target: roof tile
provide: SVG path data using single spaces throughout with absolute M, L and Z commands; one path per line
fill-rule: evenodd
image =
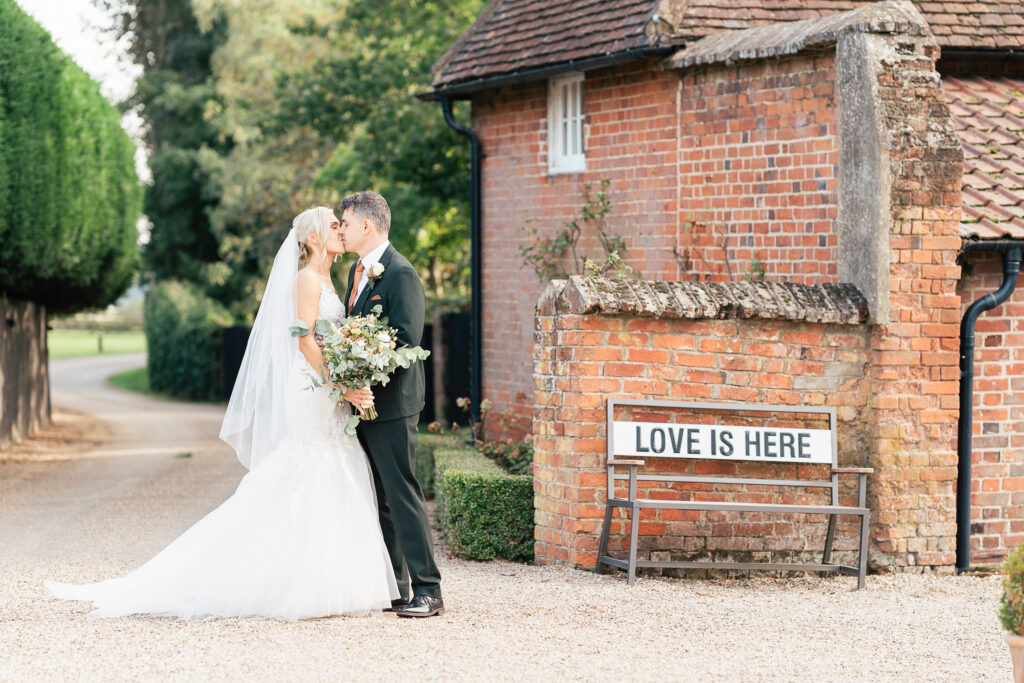
M 943 88 L 963 144 L 964 156 L 962 236 L 985 239 L 1008 237 L 1024 239 L 1024 98 L 1024 79 L 973 77 L 966 78 L 944 77 Z
M 434 66 L 434 87 L 442 87 L 486 77 L 517 72 L 659 44 L 678 44 L 723 31 L 754 28 L 775 23 L 816 19 L 874 4 L 874 0 L 493 0 L 470 28 Z M 942 47 L 1009 49 L 1024 46 L 1024 1 L 981 0 L 972 4 L 950 0 L 913 0 Z M 644 32 L 654 15 L 662 16 L 661 33 L 650 39 Z

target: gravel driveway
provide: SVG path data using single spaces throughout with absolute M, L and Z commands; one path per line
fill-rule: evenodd
M 52 599 L 42 586 L 44 580 L 89 581 L 121 574 L 144 561 L 231 493 L 243 472 L 230 450 L 215 440 L 223 407 L 148 400 L 107 387 L 102 377 L 142 363 L 135 357 L 50 362 L 55 403 L 102 419 L 112 434 L 107 444 L 86 446 L 63 461 L 0 461 L 0 680 L 185 680 L 494 679 L 795 680 L 877 680 L 1010 681 L 1010 659 L 996 619 L 999 582 L 996 576 L 939 577 L 920 575 L 869 576 L 867 590 L 852 591 L 856 578 L 698 580 L 642 579 L 629 589 L 621 576 L 497 562 L 477 563 L 439 556 L 448 614 L 430 620 L 400 620 L 391 615 L 289 622 L 260 619 L 185 622 L 164 618 L 89 619 L 87 605 Z

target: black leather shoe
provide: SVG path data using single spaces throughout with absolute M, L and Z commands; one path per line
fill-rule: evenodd
M 397 609 L 409 604 L 409 600 L 404 598 L 400 598 L 391 601 L 391 606 L 382 610 L 384 612 L 393 612 L 397 611 Z
M 428 617 L 444 614 L 444 604 L 442 599 L 423 595 L 415 595 L 408 604 L 395 610 L 395 613 L 400 617 Z

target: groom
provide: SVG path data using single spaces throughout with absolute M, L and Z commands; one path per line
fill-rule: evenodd
M 398 369 L 386 386 L 376 386 L 371 390 L 378 417 L 372 421 L 361 421 L 357 431 L 360 442 L 368 453 L 373 471 L 382 533 L 390 555 L 402 599 L 393 601 L 393 610 L 401 617 L 428 617 L 444 613 L 439 572 L 433 558 L 432 536 L 423 494 L 413 470 L 419 415 L 424 406 L 425 386 L 422 362 L 418 361 L 407 370 Z M 348 274 L 345 304 L 349 315 L 368 315 L 377 304 L 397 333 L 398 345 L 418 346 L 421 342 L 425 312 L 425 297 L 422 283 L 409 261 L 392 247 L 388 240 L 391 219 L 390 210 L 384 198 L 375 192 L 361 192 L 345 197 L 341 204 L 341 235 L 347 251 L 357 253 L 360 257 Z M 411 582 L 411 600 L 408 586 Z

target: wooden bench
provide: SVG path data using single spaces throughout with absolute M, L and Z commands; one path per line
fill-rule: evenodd
M 629 586 L 634 583 L 636 567 L 700 568 L 815 571 L 857 574 L 857 589 L 865 586 L 870 511 L 866 505 L 866 478 L 874 469 L 836 466 L 836 409 L 725 403 L 705 403 L 608 399 L 607 404 L 607 482 L 606 508 L 595 570 L 600 572 L 602 564 L 625 569 Z M 637 560 L 637 547 L 640 513 L 642 509 L 818 514 L 829 515 L 821 564 L 807 563 Z M 770 487 L 820 488 L 830 490 L 830 504 L 786 504 L 695 500 L 639 498 L 638 482 L 683 483 L 719 485 L 750 485 Z M 640 474 L 639 469 L 657 458 L 830 465 L 828 479 L 774 479 L 687 475 Z M 827 417 L 829 429 L 643 422 L 615 422 L 615 409 L 622 406 L 663 410 L 713 411 L 734 413 L 819 415 Z M 830 562 L 838 515 L 860 516 L 859 566 L 853 567 Z M 615 507 L 629 510 L 630 528 L 627 560 L 607 555 L 609 531 Z M 857 506 L 839 505 L 839 474 L 857 474 Z M 617 482 L 626 482 L 626 497 L 617 496 Z

